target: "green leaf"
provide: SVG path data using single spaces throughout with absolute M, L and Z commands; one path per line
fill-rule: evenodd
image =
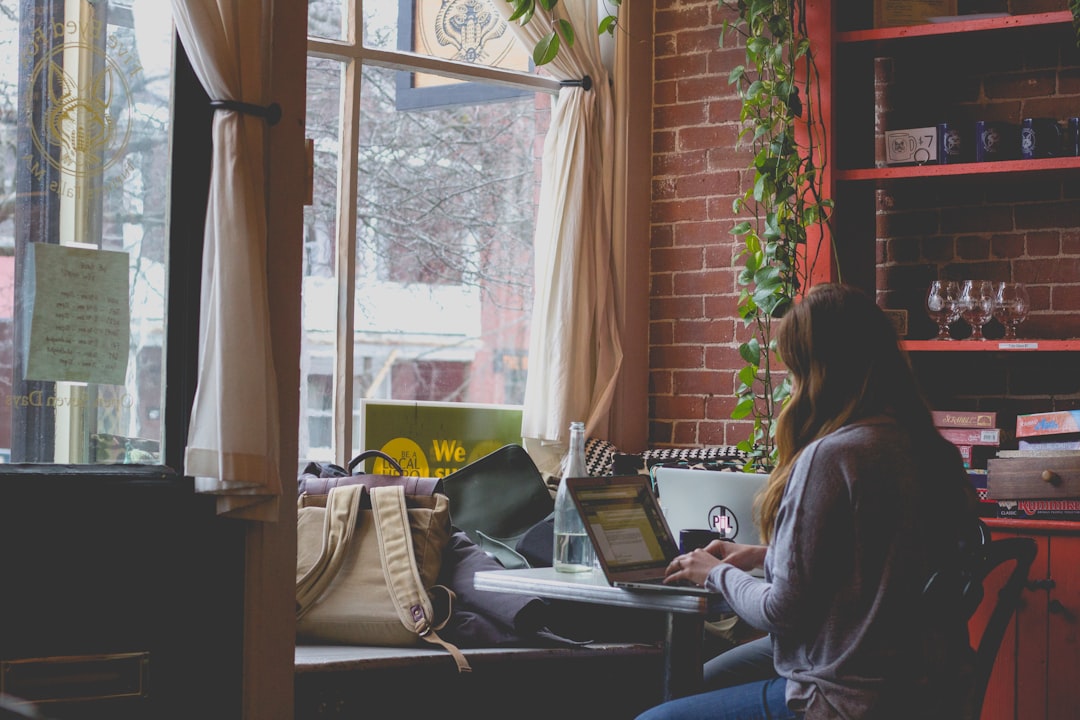
M 740 345 L 739 350 L 740 357 L 747 363 L 756 365 L 759 361 L 761 352 L 760 344 L 756 338 L 752 338 L 748 341 Z
M 598 26 L 597 33 L 602 34 L 606 33 L 610 35 L 613 35 L 616 28 L 618 20 L 616 16 L 610 15 L 602 19 Z
M 557 55 L 560 43 L 557 33 L 554 30 L 537 42 L 533 52 L 533 61 L 536 66 L 541 66 L 551 62 Z
M 543 8 L 549 12 L 553 10 L 558 3 L 558 0 L 540 0 L 540 3 Z
M 531 17 L 534 10 L 533 0 L 514 0 L 514 11 L 508 19 L 510 21 L 517 21 L 527 14 Z M 529 20 L 523 20 L 520 24 L 525 25 Z
M 745 399 L 737 403 L 731 414 L 732 419 L 742 419 L 748 417 L 752 412 L 754 408 L 753 398 Z
M 556 22 L 556 28 L 565 41 L 568 47 L 573 47 L 575 36 L 573 27 L 568 20 L 559 18 Z

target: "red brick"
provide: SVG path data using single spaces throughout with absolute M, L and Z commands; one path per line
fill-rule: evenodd
M 734 138 L 734 131 L 721 126 L 701 126 L 699 127 L 686 127 L 678 131 L 678 146 L 680 150 L 708 149 L 720 146 L 726 143 L 731 144 Z
M 1024 238 L 1020 235 L 1011 234 L 995 236 L 991 238 L 991 252 L 994 257 L 1003 258 L 1015 258 L 1020 257 L 1024 254 L 1025 248 Z
M 672 298 L 654 298 L 650 304 L 650 315 L 652 320 L 665 319 L 700 318 L 704 316 L 701 298 L 680 298 L 674 297 Z M 650 364 L 650 367 L 666 367 L 661 363 L 656 365 Z
M 699 222 L 683 223 L 674 226 L 674 244 L 681 246 L 708 246 L 707 251 L 715 250 L 718 243 L 728 241 L 732 237 L 728 232 L 731 226 L 728 222 L 720 221 L 703 221 Z
M 704 401 L 701 397 L 691 396 L 681 396 L 676 394 L 667 396 L 659 396 L 655 398 L 654 417 L 680 419 L 698 419 L 704 417 Z
M 700 152 L 685 152 L 681 153 L 668 153 L 653 156 L 653 177 L 674 175 L 678 176 L 699 174 L 707 170 L 707 158 Z
M 652 208 L 652 222 L 672 222 L 701 220 L 707 218 L 707 203 L 701 199 L 682 199 L 678 200 L 654 202 Z
M 683 296 L 696 295 L 709 295 L 721 289 L 725 278 L 722 274 L 716 271 L 696 271 L 676 273 L 674 280 L 674 294 Z
M 712 3 L 694 7 L 690 7 L 683 3 L 679 7 L 668 10 L 662 10 L 658 7 L 654 15 L 654 33 L 678 32 L 687 28 L 699 28 L 708 25 L 710 20 L 710 7 Z
M 676 395 L 682 396 L 703 395 L 711 395 L 717 393 L 720 388 L 718 374 L 710 370 L 676 370 L 673 375 L 674 384 L 673 391 Z
M 653 88 L 653 102 L 654 106 L 662 106 L 671 105 L 677 102 L 678 83 L 674 81 L 666 81 L 654 83 Z
M 689 343 L 696 343 L 700 345 L 730 342 L 731 331 L 724 322 L 707 319 L 690 321 L 685 320 L 674 323 L 674 342 L 682 344 Z
M 733 195 L 737 189 L 736 182 L 737 176 L 733 173 L 702 173 L 700 174 L 680 177 L 677 181 L 677 187 L 676 196 L 682 198 L 688 198 L 710 196 L 721 194 Z
M 673 247 L 671 248 L 653 249 L 650 254 L 651 271 L 655 272 L 666 271 L 689 271 L 701 268 L 701 249 L 696 247 Z
M 1051 291 L 1051 308 L 1056 312 L 1080 312 L 1080 285 L 1056 285 Z
M 708 113 L 708 105 L 702 101 L 692 103 L 663 106 L 655 109 L 653 115 L 655 129 L 684 128 L 690 126 L 700 126 L 707 121 Z
M 1060 252 L 1060 235 L 1056 232 L 1043 232 L 1041 233 L 1030 233 L 1027 237 L 1026 245 L 1027 255 L 1035 257 L 1042 256 L 1058 256 Z
M 1016 281 L 1024 282 L 1030 285 L 1036 284 L 1059 283 L 1074 283 L 1080 275 L 1080 259 L 1074 258 L 1057 258 L 1059 259 L 1022 260 L 1015 261 L 1013 276 Z
M 654 78 L 661 80 L 685 78 L 705 75 L 708 70 L 708 57 L 704 55 L 693 55 L 687 56 L 677 55 L 672 57 L 662 58 L 657 58 L 654 63 Z

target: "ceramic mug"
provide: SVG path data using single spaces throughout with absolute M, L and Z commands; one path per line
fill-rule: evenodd
M 1015 140 L 1016 134 L 1014 125 L 1003 121 L 996 121 L 980 120 L 975 123 L 975 162 L 985 162 L 1015 159 L 1018 155 L 1018 144 Z
M 964 154 L 966 149 L 960 128 L 954 123 L 940 123 L 937 127 L 937 160 L 939 164 L 952 164 L 966 161 Z
M 1063 131 L 1057 120 L 1050 118 L 1023 118 L 1021 125 L 1020 135 L 1021 143 L 1021 158 L 1026 159 L 1031 159 L 1057 157 L 1061 155 L 1063 142 Z
M 1068 117 L 1066 123 L 1066 129 L 1064 135 L 1062 153 L 1065 156 L 1080 156 L 1080 117 Z
M 680 552 L 684 554 L 696 549 L 705 547 L 714 540 L 723 539 L 723 534 L 716 531 L 705 529 L 684 529 L 679 532 L 680 538 Z

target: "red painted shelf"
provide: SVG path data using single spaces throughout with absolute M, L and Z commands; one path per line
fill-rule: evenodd
M 836 178 L 841 181 L 866 181 L 957 176 L 989 176 L 1007 173 L 1013 175 L 1017 173 L 1080 169 L 1080 157 L 1061 157 L 1055 158 L 938 165 L 896 166 L 858 169 L 840 170 L 835 171 Z
M 993 340 L 983 341 L 955 340 L 951 341 L 923 340 L 907 340 L 902 343 L 905 349 L 910 352 L 1015 352 L 1080 351 L 1080 339 L 1061 340 L 1019 339 L 1012 341 Z
M 836 42 L 841 43 L 873 42 L 945 35 L 963 33 L 1065 24 L 1070 24 L 1072 20 L 1071 12 L 1066 10 L 1042 13 L 1027 14 L 972 20 L 959 20 L 947 22 L 840 32 L 836 33 Z

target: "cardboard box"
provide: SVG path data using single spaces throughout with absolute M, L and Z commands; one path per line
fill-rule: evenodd
M 957 0 L 875 0 L 874 9 L 874 26 L 878 28 L 922 24 L 926 22 L 928 17 L 945 17 L 957 15 Z
M 1018 442 L 1018 450 L 1051 451 L 1067 451 L 1080 450 L 1080 434 L 1063 434 L 1061 435 L 1055 435 L 1035 437 L 1030 439 L 1020 439 Z
M 1070 411 L 1060 411 L 1022 415 L 1017 415 L 1016 426 L 1016 438 L 1080 432 L 1080 410 L 1072 410 Z
M 1080 520 L 1080 499 L 1039 499 L 1035 500 L 998 500 L 998 516 L 1002 518 L 1075 521 Z
M 997 419 L 996 412 L 976 411 L 959 411 L 948 410 L 944 411 L 932 411 L 934 425 L 940 428 L 995 428 Z
M 932 127 L 917 128 L 885 131 L 886 165 L 910 165 L 937 164 L 937 127 Z
M 957 445 L 968 445 L 999 446 L 1001 439 L 999 429 L 995 428 L 986 429 L 972 428 L 946 428 L 938 427 L 938 431 L 944 438 Z

